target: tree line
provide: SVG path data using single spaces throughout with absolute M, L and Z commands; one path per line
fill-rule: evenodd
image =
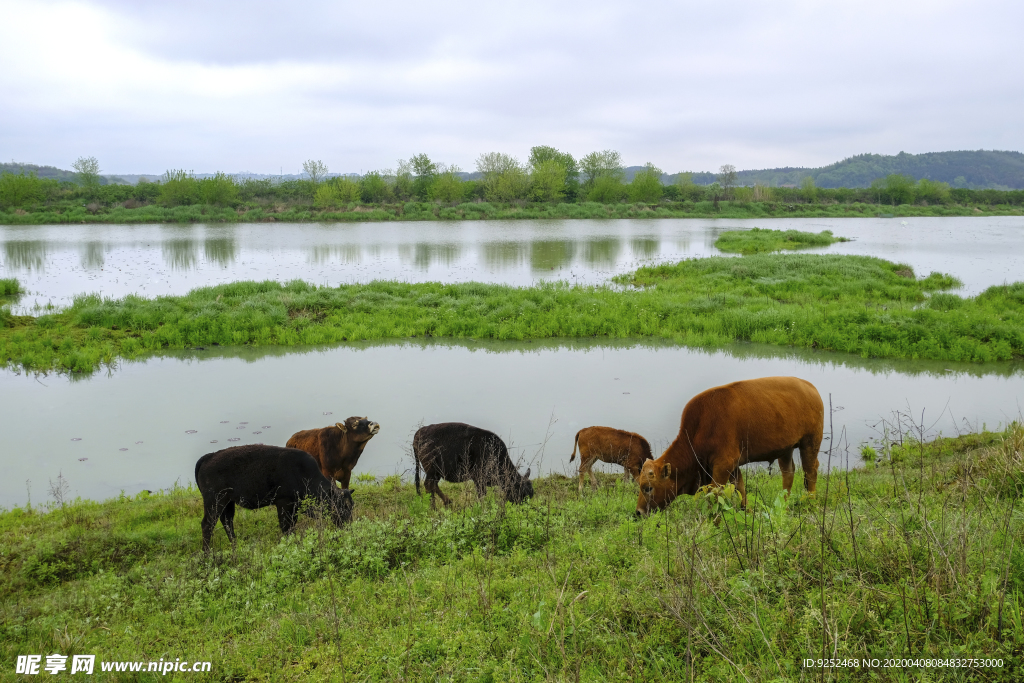
M 271 179 L 238 178 L 219 172 L 203 179 L 183 170 L 169 170 L 157 183 L 141 179 L 137 185 L 102 185 L 98 160 L 86 156 L 75 161 L 75 181 L 40 178 L 34 173 L 0 173 L 0 208 L 51 207 L 87 202 L 89 206 L 120 204 L 128 208 L 152 204 L 170 207 L 200 205 L 228 207 L 273 202 L 306 204 L 322 210 L 345 208 L 356 204 L 383 205 L 415 201 L 449 205 L 483 201 L 503 205 L 542 203 L 656 204 L 710 201 L 717 207 L 720 202 L 919 204 L 1024 204 L 1024 191 L 978 190 L 951 187 L 947 183 L 893 173 L 876 179 L 867 188 L 820 188 L 811 176 L 803 178 L 800 187 L 771 187 L 765 184 L 741 185 L 736 167 L 724 164 L 709 185 L 697 184 L 692 173 L 677 173 L 672 183 L 664 183 L 665 173 L 652 163 L 645 164 L 628 183 L 621 155 L 615 150 L 596 151 L 577 159 L 550 146 L 535 146 L 525 162 L 501 152 L 482 153 L 475 162 L 476 177 L 470 180 L 458 165 L 436 162 L 423 153 L 399 161 L 394 169 L 374 170 L 362 176 L 331 175 L 329 167 L 320 160 L 307 160 L 302 167 L 307 179 L 278 181 Z

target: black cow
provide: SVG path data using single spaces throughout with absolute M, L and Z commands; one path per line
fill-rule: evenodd
M 446 507 L 452 502 L 440 489 L 438 483 L 441 479 L 456 483 L 472 479 L 476 485 L 478 496 L 485 496 L 487 486 L 498 486 L 506 500 L 517 504 L 534 494 L 532 484 L 529 480 L 530 470 L 521 476 L 509 456 L 505 443 L 493 432 L 462 423 L 440 423 L 420 428 L 413 437 L 413 451 L 416 462 L 415 481 L 417 491 L 420 495 L 420 467 L 425 473 L 425 489 L 431 494 L 431 505 L 435 506 L 435 494 L 440 496 Z
M 316 460 L 306 452 L 298 449 L 264 445 L 245 445 L 225 449 L 204 455 L 196 462 L 195 479 L 203 498 L 204 516 L 202 521 L 203 549 L 209 551 L 211 537 L 219 518 L 230 541 L 235 542 L 233 520 L 236 503 L 247 509 L 256 509 L 273 504 L 277 507 L 279 524 L 282 532 L 287 533 L 295 526 L 299 504 L 307 496 L 327 506 L 335 523 L 339 526 L 351 520 L 353 503 L 350 489 L 338 489 L 321 472 Z

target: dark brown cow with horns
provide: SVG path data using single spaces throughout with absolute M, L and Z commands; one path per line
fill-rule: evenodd
M 602 426 L 593 426 L 582 429 L 576 434 L 573 451 L 570 457 L 570 463 L 575 459 L 578 446 L 580 454 L 579 477 L 579 492 L 583 491 L 586 473 L 590 475 L 592 489 L 598 489 L 597 479 L 592 470 L 593 465 L 598 461 L 621 465 L 634 479 L 638 479 L 643 462 L 652 459 L 651 447 L 645 438 L 635 433 Z
M 709 389 L 692 398 L 683 409 L 679 434 L 659 459 L 644 462 L 639 479 L 640 491 L 636 511 L 640 515 L 665 507 L 679 494 L 694 494 L 703 485 L 713 483 L 723 485 L 729 480 L 735 484 L 745 506 L 747 497 L 739 466 L 751 462 L 771 462 L 778 460 L 785 490 L 791 492 L 794 476 L 793 450 L 799 447 L 806 491 L 815 492 L 818 463 L 817 457 L 823 436 L 824 408 L 820 394 L 810 382 L 794 377 L 769 377 L 737 382 Z
M 292 435 L 287 442 L 287 447 L 301 449 L 312 455 L 317 462 L 324 476 L 331 480 L 339 482 L 342 488 L 349 488 L 351 474 L 369 440 L 379 432 L 379 424 L 364 417 L 351 417 L 330 427 L 299 431 Z

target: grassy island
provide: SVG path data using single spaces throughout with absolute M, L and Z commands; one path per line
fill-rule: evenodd
M 946 292 L 960 285 L 954 277 L 935 273 L 918 279 L 910 267 L 868 256 L 764 253 L 741 257 L 711 257 L 640 269 L 604 286 L 575 287 L 562 283 L 522 287 L 475 283 L 456 284 L 383 282 L 327 287 L 300 282 L 241 282 L 196 289 L 185 295 L 148 298 L 132 295 L 117 300 L 82 295 L 66 310 L 36 317 L 14 315 L 0 308 L 0 360 L 29 370 L 91 372 L 100 365 L 162 349 L 218 345 L 303 345 L 417 337 L 483 338 L 517 340 L 564 337 L 661 338 L 692 346 L 717 347 L 737 340 L 841 351 L 868 357 L 949 360 L 976 362 L 1008 360 L 1024 356 L 1024 283 L 991 287 L 973 299 Z
M 455 501 L 452 509 L 435 511 L 397 476 L 378 481 L 365 474 L 356 484 L 354 521 L 342 531 L 305 517 L 295 534 L 281 539 L 273 507 L 236 515 L 237 546 L 232 548 L 218 527 L 211 556 L 200 553 L 201 498 L 193 487 L 99 501 L 65 500 L 58 480 L 51 504 L 0 511 L 0 656 L 10 664 L 23 653 L 95 653 L 100 661 L 181 658 L 213 662 L 210 674 L 188 674 L 188 680 L 362 681 L 594 681 L 717 680 L 764 682 L 817 680 L 824 672 L 803 665 L 806 658 L 995 658 L 1000 666 L 931 669 L 841 668 L 825 672 L 825 681 L 953 680 L 1018 681 L 1024 670 L 1024 532 L 1019 509 L 1024 493 L 1024 429 L 1017 423 L 1005 431 L 923 442 L 895 434 L 878 452 L 865 448 L 863 466 L 819 478 L 817 498 L 806 497 L 798 478 L 791 498 L 783 497 L 778 472 L 748 471 L 749 510 L 739 513 L 728 490 L 679 499 L 665 512 L 635 519 L 636 486 L 605 474 L 599 492 L 577 495 L 575 480 L 557 476 L 539 479 L 534 499 L 520 506 L 504 505 L 492 495 L 478 502 L 471 486 L 443 485 Z M 159 680 L 151 675 L 123 674 L 103 680 Z

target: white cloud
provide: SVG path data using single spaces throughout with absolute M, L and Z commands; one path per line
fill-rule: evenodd
M 716 3 L 532 2 L 520 3 L 443 2 L 314 3 L 109 2 L 86 3 L 0 1 L 5 20 L 0 26 L 0 153 L 2 157 L 66 167 L 80 154 L 96 155 L 107 172 L 156 172 L 181 166 L 199 171 L 296 169 L 304 158 L 321 158 L 337 171 L 379 169 L 419 151 L 469 169 L 479 152 L 499 150 L 525 157 L 532 144 L 551 144 L 580 156 L 593 149 L 618 148 L 631 165 L 652 161 L 667 170 L 824 164 L 864 151 L 887 153 L 973 148 L 1022 149 L 1019 113 L 1024 99 L 1016 36 L 1024 11 L 1018 3 L 992 0 L 965 6 L 950 2 Z

